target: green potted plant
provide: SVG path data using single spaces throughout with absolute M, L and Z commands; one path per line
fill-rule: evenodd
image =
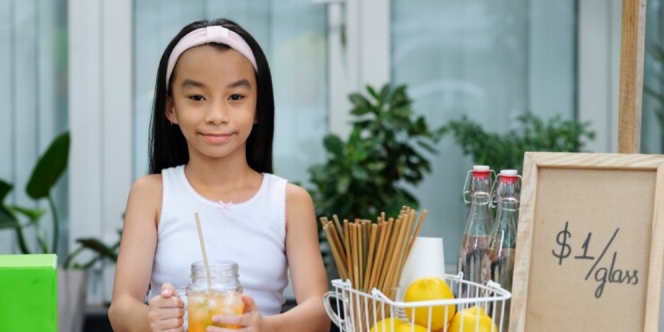
M 522 173 L 523 158 L 525 151 L 556 152 L 579 152 L 583 148 L 585 139 L 594 140 L 595 133 L 589 129 L 590 123 L 581 123 L 574 121 L 564 120 L 559 116 L 555 116 L 546 121 L 533 114 L 528 112 L 517 117 L 518 128 L 514 128 L 503 134 L 486 131 L 481 125 L 464 116 L 460 119 L 451 121 L 442 127 L 442 135 L 452 135 L 461 148 L 464 155 L 470 156 L 475 164 L 487 165 L 497 171 L 504 169 L 515 169 Z
M 46 150 L 40 157 L 34 167 L 25 189 L 27 196 L 35 202 L 34 206 L 38 203 L 45 200 L 48 204 L 48 209 L 43 209 L 38 207 L 29 207 L 7 203 L 6 199 L 13 189 L 14 185 L 5 180 L 0 179 L 0 229 L 11 230 L 15 231 L 19 251 L 23 254 L 42 253 L 57 253 L 62 252 L 58 246 L 62 222 L 56 206 L 53 194 L 53 189 L 67 169 L 70 143 L 70 133 L 66 131 L 55 138 Z M 107 246 L 97 239 L 91 238 L 77 239 L 79 247 L 63 260 L 59 260 L 60 266 L 58 271 L 59 293 L 59 331 L 78 331 L 82 330 L 87 280 L 87 269 L 100 259 L 116 260 L 117 256 L 117 246 Z M 91 250 L 96 254 L 91 260 L 84 264 L 75 264 L 73 258 L 85 250 Z M 46 237 L 43 228 L 43 217 L 50 213 L 52 236 L 50 240 Z M 31 242 L 26 234 L 35 234 Z
M 40 220 L 47 213 L 45 209 L 21 206 L 14 204 L 6 204 L 5 199 L 15 186 L 0 178 L 0 229 L 11 229 L 15 231 L 20 252 L 24 254 L 37 253 L 57 253 L 59 233 L 61 223 L 58 215 L 54 198 L 51 191 L 67 168 L 70 140 L 69 132 L 64 132 L 54 139 L 46 151 L 39 159 L 32 172 L 25 189 L 27 196 L 35 202 L 46 200 L 51 211 L 52 229 L 52 237 L 50 245 L 44 234 Z M 37 246 L 36 250 L 32 248 L 26 238 L 25 233 L 26 228 L 33 228 Z M 22 223 L 21 218 L 28 221 Z
M 117 262 L 120 239 L 122 234 L 121 230 L 118 230 L 118 240 L 111 245 L 107 245 L 97 238 L 80 238 L 76 240 L 79 247 L 67 256 L 63 264 L 63 268 L 68 269 L 89 269 L 96 263 L 100 261 L 105 260 L 115 263 Z M 94 256 L 83 263 L 79 263 L 75 259 L 80 254 L 86 250 L 94 252 Z
M 0 228 L 15 230 L 19 250 L 22 254 L 43 253 L 59 253 L 58 246 L 61 226 L 60 215 L 58 214 L 52 189 L 67 169 L 70 141 L 70 132 L 64 132 L 55 138 L 44 153 L 38 160 L 33 169 L 25 189 L 27 196 L 35 202 L 34 206 L 43 199 L 48 202 L 52 224 L 52 236 L 50 244 L 43 230 L 42 217 L 47 214 L 47 210 L 37 207 L 28 207 L 15 204 L 8 204 L 5 199 L 15 186 L 4 180 L 0 180 Z M 59 330 L 80 331 L 78 320 L 82 323 L 85 300 L 85 292 L 87 276 L 85 270 L 65 270 L 58 267 L 58 318 Z M 25 235 L 31 227 L 34 241 L 30 241 Z
M 408 188 L 418 185 L 427 173 L 431 172 L 431 166 L 426 154 L 436 153 L 435 145 L 440 138 L 440 129 L 431 130 L 423 116 L 416 116 L 405 85 L 393 87 L 387 84 L 378 91 L 369 85 L 366 89 L 366 94 L 353 93 L 348 96 L 353 107 L 350 112 L 353 116 L 351 133 L 345 141 L 334 133 L 324 137 L 323 145 L 327 153 L 327 159 L 322 163 L 309 167 L 310 181 L 313 187 L 309 190 L 313 197 L 318 217 L 337 215 L 342 219 L 371 218 L 383 212 L 391 216 L 396 216 L 403 205 L 407 205 L 414 209 L 418 209 L 418 201 Z M 329 267 L 333 265 L 325 237 L 320 235 L 321 247 L 330 277 L 335 274 Z

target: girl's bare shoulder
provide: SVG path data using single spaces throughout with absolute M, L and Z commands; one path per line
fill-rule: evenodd
M 162 174 L 151 174 L 139 178 L 132 185 L 127 204 L 127 208 L 125 222 L 139 221 L 144 220 L 150 220 L 152 224 L 156 226 L 160 217 L 161 204 L 162 200 Z
M 131 194 L 149 194 L 160 193 L 162 190 L 162 174 L 150 174 L 141 177 L 136 180 L 133 184 L 131 190 Z
M 286 198 L 288 203 L 302 204 L 309 205 L 309 204 L 313 205 L 311 196 L 307 190 L 295 184 L 289 182 L 286 187 Z M 293 205 L 289 204 L 287 205 Z
M 162 174 L 152 174 L 140 177 L 132 185 L 128 200 L 129 206 L 136 205 L 146 208 L 150 207 L 157 211 L 158 211 L 161 204 L 163 183 L 162 185 Z

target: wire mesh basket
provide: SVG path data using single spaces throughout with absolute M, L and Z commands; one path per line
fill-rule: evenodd
M 512 294 L 490 280 L 484 285 L 463 280 L 461 275 L 446 275 L 444 279 L 454 293 L 454 299 L 408 302 L 403 302 L 403 289 L 380 290 L 375 288 L 369 293 L 354 289 L 348 280 L 344 281 L 337 279 L 332 281 L 333 290 L 326 293 L 324 297 L 325 308 L 332 321 L 343 331 L 350 332 L 425 331 L 445 331 L 506 332 L 509 318 L 509 300 Z M 487 314 L 472 314 L 480 312 L 479 307 Z M 373 326 L 378 326 L 372 331 Z

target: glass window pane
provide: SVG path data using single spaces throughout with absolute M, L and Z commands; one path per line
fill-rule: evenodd
M 477 0 L 423 1 L 392 0 L 392 75 L 394 84 L 407 84 L 416 112 L 425 115 L 430 127 L 435 128 L 466 115 L 489 132 L 505 132 L 515 127 L 515 117 L 529 110 L 545 119 L 557 114 L 566 119 L 574 119 L 576 109 L 576 76 L 575 63 L 576 51 L 575 0 L 507 0 L 491 1 Z M 453 139 L 446 137 L 438 146 L 439 154 L 431 157 L 433 171 L 416 190 L 422 207 L 430 210 L 422 233 L 430 236 L 445 237 L 446 261 L 450 264 L 456 261 L 456 255 L 468 212 L 465 208 L 461 196 L 465 174 L 472 166 L 472 161 L 463 155 Z
M 67 92 L 67 0 L 46 1 L 28 0 L 0 0 L 0 74 L 0 116 L 3 120 L 0 124 L 0 179 L 13 184 L 14 188 L 6 203 L 13 203 L 28 207 L 34 207 L 39 205 L 28 197 L 24 189 L 40 154 L 44 152 L 54 138 L 68 128 Z M 62 178 L 52 193 L 61 219 L 67 220 L 67 180 Z M 0 232 L 0 253 L 12 252 L 15 236 L 14 232 Z M 51 218 L 47 213 L 42 220 L 43 230 L 50 242 Z M 26 237 L 33 251 L 37 248 L 33 230 L 27 228 Z M 65 254 L 67 236 L 60 237 L 60 255 Z M 61 229 L 61 234 L 67 234 L 66 229 Z

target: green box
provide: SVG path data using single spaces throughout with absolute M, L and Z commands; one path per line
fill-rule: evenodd
M 35 254 L 33 255 L 0 255 L 0 331 L 43 332 L 57 332 L 58 328 L 57 297 L 57 257 L 53 254 Z

